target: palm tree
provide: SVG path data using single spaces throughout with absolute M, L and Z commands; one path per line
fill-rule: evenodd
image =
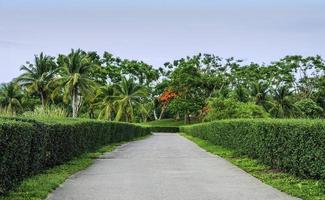
M 270 109 L 270 113 L 272 113 L 277 117 L 292 117 L 296 115 L 299 110 L 294 104 L 291 97 L 293 92 L 289 90 L 289 87 L 285 86 L 281 86 L 274 90 L 274 102 L 272 102 L 272 108 Z
M 150 112 L 154 110 L 154 101 L 149 101 L 149 102 L 141 104 L 140 105 L 137 109 L 137 112 L 140 114 L 141 118 L 141 122 L 146 122 L 150 115 Z
M 134 113 L 134 108 L 141 105 L 141 102 L 142 98 L 146 96 L 146 89 L 142 86 L 138 84 L 136 84 L 132 78 L 128 79 L 122 78 L 121 82 L 115 86 L 116 93 L 117 99 L 115 103 L 117 104 L 118 110 L 117 108 L 117 113 L 115 119 L 115 121 L 120 121 L 123 115 L 124 115 L 127 122 L 131 121 L 132 122 L 133 121 Z
M 72 115 L 74 118 L 77 117 L 81 101 L 81 96 L 88 96 L 92 95 L 92 92 L 96 84 L 90 77 L 91 70 L 94 66 L 91 62 L 87 54 L 80 49 L 76 50 L 76 51 L 72 49 L 70 54 L 68 56 L 60 55 L 59 60 L 58 60 L 61 72 L 60 77 L 55 81 L 59 84 L 56 90 L 60 90 L 63 85 L 64 91 L 64 101 L 67 103 L 70 97 L 72 100 L 71 107 L 72 105 Z
M 112 85 L 106 85 L 108 86 L 101 87 L 99 91 L 97 98 L 100 99 L 100 102 L 96 104 L 99 105 L 99 106 L 101 110 L 99 114 L 99 119 L 104 119 L 110 121 L 112 121 L 112 118 L 114 110 L 114 103 L 116 99 L 115 92 L 115 91 Z
M 251 91 L 251 96 L 255 98 L 255 102 L 258 106 L 259 105 L 263 106 L 265 110 L 267 110 L 269 102 L 267 99 L 269 91 L 269 87 L 268 84 L 260 82 L 256 82 L 252 84 Z
M 241 85 L 239 85 L 236 89 L 235 87 L 234 94 L 235 99 L 241 102 L 248 102 L 249 98 L 249 95 L 247 90 Z
M 21 103 L 22 94 L 17 84 L 13 82 L 12 82 L 5 84 L 1 84 L 0 89 L 0 103 L 1 107 L 6 109 L 6 110 L 12 114 L 14 114 L 19 110 L 22 108 Z
M 47 87 L 49 83 L 57 72 L 57 68 L 55 63 L 54 61 L 54 57 L 51 57 L 43 54 L 43 51 L 39 56 L 35 55 L 35 63 L 34 65 L 27 62 L 27 64 L 22 66 L 20 70 L 25 72 L 19 77 L 18 77 L 17 81 L 19 81 L 22 86 L 26 86 L 29 92 L 34 92 L 38 93 L 43 108 L 45 107 L 47 96 L 48 98 L 48 87 Z

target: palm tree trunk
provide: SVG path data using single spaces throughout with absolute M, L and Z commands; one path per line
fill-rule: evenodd
M 45 108 L 45 99 L 44 94 L 41 90 L 40 95 L 40 97 L 42 105 L 43 111 Z
M 189 116 L 188 111 L 186 111 L 184 117 L 184 123 L 187 124 L 188 124 L 189 120 Z
M 77 114 L 78 110 L 78 89 L 75 87 L 72 92 L 72 117 L 75 118 L 76 118 L 78 113 Z

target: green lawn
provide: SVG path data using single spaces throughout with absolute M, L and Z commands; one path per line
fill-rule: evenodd
M 94 159 L 103 154 L 112 151 L 117 147 L 125 142 L 115 143 L 101 148 L 94 152 L 87 153 L 68 162 L 64 164 L 56 166 L 37 175 L 27 178 L 14 190 L 5 196 L 1 196 L 0 200 L 42 200 L 46 198 L 50 192 L 51 192 L 61 184 L 72 175 L 79 171 L 83 170 L 92 164 Z M 138 138 L 134 140 L 142 139 L 146 137 Z
M 245 156 L 240 156 L 230 149 L 215 145 L 205 140 L 182 133 L 183 136 L 194 142 L 199 146 L 207 151 L 224 158 L 229 161 L 233 164 L 244 170 L 262 181 L 267 184 L 272 186 L 277 189 L 284 192 L 296 197 L 299 197 L 305 200 L 325 200 L 325 181 L 308 179 L 299 178 L 290 174 L 271 169 L 270 167 L 260 163 L 256 160 L 249 158 Z

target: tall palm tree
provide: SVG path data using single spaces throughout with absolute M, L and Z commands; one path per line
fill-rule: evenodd
M 78 112 L 80 105 L 82 96 L 87 96 L 92 95 L 92 92 L 96 84 L 91 78 L 90 75 L 91 71 L 94 66 L 91 62 L 88 55 L 83 51 L 79 49 L 75 51 L 72 49 L 70 54 L 66 56 L 60 55 L 58 62 L 59 62 L 60 72 L 60 77 L 55 81 L 59 84 L 56 90 L 60 90 L 62 86 L 64 89 L 64 101 L 67 103 L 69 99 L 73 99 L 71 104 L 72 108 L 72 115 L 74 118 L 78 116 Z
M 255 98 L 255 102 L 258 106 L 259 105 L 263 106 L 265 110 L 267 110 L 269 103 L 268 99 L 267 101 L 269 90 L 269 85 L 265 83 L 261 82 L 256 82 L 252 84 L 251 89 L 251 96 Z
M 5 84 L 1 84 L 0 89 L 0 103 L 1 107 L 6 109 L 6 110 L 12 114 L 14 114 L 21 109 L 22 109 L 21 102 L 22 94 L 19 87 L 16 83 L 12 82 Z
M 117 108 L 117 113 L 115 119 L 115 121 L 120 121 L 123 115 L 125 116 L 125 121 L 130 122 L 128 121 L 132 122 L 134 117 L 134 108 L 141 105 L 141 100 L 145 97 L 147 93 L 146 89 L 142 86 L 134 82 L 133 78 L 127 79 L 123 78 L 121 82 L 115 86 L 116 93 L 117 99 L 115 103 L 117 104 L 118 110 Z
M 101 87 L 99 91 L 97 98 L 101 100 L 96 104 L 100 107 L 101 110 L 99 114 L 99 119 L 104 119 L 110 121 L 112 121 L 113 113 L 115 109 L 114 108 L 114 103 L 116 99 L 115 92 L 115 91 L 112 85 L 106 85 L 108 86 Z
M 46 100 L 48 96 L 48 87 L 47 87 L 49 83 L 53 78 L 58 69 L 54 61 L 54 57 L 51 57 L 43 54 L 43 51 L 39 56 L 35 54 L 34 65 L 29 63 L 26 63 L 28 64 L 21 66 L 20 70 L 25 72 L 17 79 L 19 81 L 22 86 L 26 86 L 29 92 L 34 92 L 38 93 L 43 108 L 44 108 L 46 104 Z
M 274 90 L 274 101 L 272 104 L 272 108 L 270 109 L 270 113 L 272 113 L 277 117 L 292 117 L 296 115 L 299 110 L 294 104 L 291 97 L 292 97 L 292 95 L 293 91 L 290 91 L 289 87 L 285 86 L 281 86 Z

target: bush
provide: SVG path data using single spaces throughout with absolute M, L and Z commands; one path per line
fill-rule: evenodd
M 181 131 L 186 133 L 209 141 L 215 144 L 234 149 L 237 153 L 247 155 L 273 167 L 274 168 L 283 170 L 305 178 L 310 178 L 325 179 L 325 122 L 320 120 L 291 120 L 269 119 L 240 119 L 236 120 L 225 120 L 180 127 Z
M 175 133 L 179 132 L 179 127 L 175 126 L 147 126 L 150 130 L 152 132 L 160 132 L 171 133 Z
M 263 107 L 255 104 L 251 102 L 244 103 L 242 102 L 238 102 L 237 100 L 233 99 L 225 99 L 217 97 L 216 98 L 212 98 L 208 103 L 208 112 L 206 116 L 204 117 L 204 121 L 211 121 L 219 119 L 241 118 L 265 118 L 269 117 L 269 114 L 265 111 Z
M 65 162 L 73 158 L 86 152 L 114 142 L 127 141 L 134 138 L 146 135 L 150 133 L 150 129 L 142 126 L 131 124 L 78 119 L 68 119 L 39 121 L 17 118 L 8 119 L 0 119 L 0 193 L 6 193 L 11 189 L 25 177 L 36 173 L 42 170 Z
M 30 118 L 38 118 L 42 119 L 55 118 L 63 118 L 68 116 L 68 112 L 65 109 L 52 105 L 51 106 L 47 106 L 44 108 L 41 106 L 36 107 L 33 111 L 28 111 L 22 114 L 23 117 Z
M 311 99 L 304 99 L 295 103 L 295 106 L 299 108 L 303 114 L 304 117 L 315 118 L 319 118 L 323 112 L 323 109 L 319 106 L 318 106 L 316 102 L 315 102 Z

